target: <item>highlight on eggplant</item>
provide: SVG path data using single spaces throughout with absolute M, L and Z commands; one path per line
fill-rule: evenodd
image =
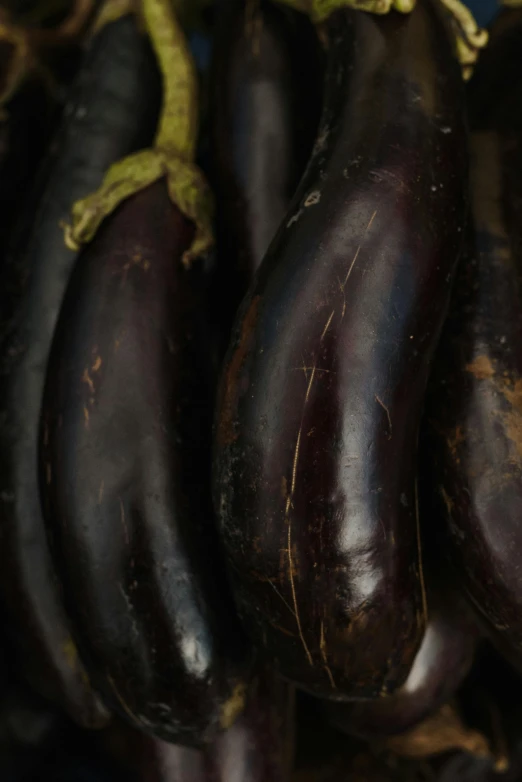
M 46 368 L 51 342 L 67 281 L 78 254 L 64 246 L 62 222 L 68 218 L 73 203 L 99 185 L 108 167 L 116 160 L 149 142 L 156 124 L 160 82 L 151 49 L 132 18 L 126 16 L 106 25 L 92 39 L 43 169 L 38 173 L 35 191 L 29 197 L 0 270 L 1 335 L 0 348 L 0 598 L 2 615 L 14 664 L 35 689 L 58 703 L 82 725 L 95 726 L 105 723 L 109 715 L 91 689 L 70 632 L 47 543 L 38 481 L 38 432 Z
M 327 22 L 329 49 L 323 116 L 313 154 L 291 206 L 240 309 L 223 372 L 216 416 L 214 475 L 214 497 L 238 608 L 248 632 L 284 676 L 315 694 L 328 698 L 375 697 L 394 692 L 405 682 L 425 630 L 426 604 L 421 562 L 416 480 L 418 431 L 428 373 L 446 310 L 466 214 L 467 160 L 461 77 L 447 21 L 437 2 L 421 2 L 410 15 L 379 17 L 348 10 L 334 12 Z
M 330 723 L 342 731 L 352 735 L 370 739 L 399 735 L 417 726 L 452 698 L 470 670 L 478 638 L 478 630 L 470 609 L 465 600 L 452 590 L 444 594 L 442 588 L 428 593 L 429 615 L 423 639 L 404 685 L 389 697 L 350 703 L 324 702 L 324 712 Z
M 427 449 L 432 486 L 439 499 L 443 523 L 439 530 L 439 540 L 454 566 L 464 589 L 475 605 L 496 642 L 520 668 L 522 664 L 522 584 L 518 553 L 522 544 L 520 513 L 522 498 L 522 355 L 520 349 L 522 337 L 522 209 L 522 71 L 519 54 L 522 43 L 522 11 L 505 9 L 494 23 L 491 43 L 470 84 L 468 97 L 471 129 L 471 178 L 472 228 L 454 287 L 450 312 L 432 377 L 426 415 Z
M 197 88 L 194 64 L 169 0 L 142 0 L 143 18 L 164 78 L 164 102 L 153 146 L 113 165 L 99 190 L 75 206 L 65 238 L 70 245 L 87 243 L 76 264 L 65 297 L 49 363 L 42 415 L 41 472 L 47 523 L 58 573 L 78 644 L 92 680 L 110 706 L 133 725 L 161 740 L 196 746 L 204 744 L 231 725 L 243 708 L 251 652 L 234 610 L 222 564 L 210 496 L 210 470 L 213 379 L 209 367 L 210 332 L 204 301 L 208 266 L 199 258 L 212 244 L 211 196 L 202 174 L 195 165 Z

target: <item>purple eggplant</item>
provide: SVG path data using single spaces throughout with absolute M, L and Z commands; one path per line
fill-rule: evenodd
M 80 648 L 93 681 L 111 707 L 136 726 L 164 740 L 194 745 L 209 741 L 217 730 L 227 728 L 241 709 L 248 651 L 229 595 L 220 557 L 210 500 L 210 450 L 212 379 L 208 363 L 209 332 L 204 301 L 206 274 L 202 262 L 187 270 L 181 259 L 194 240 L 194 226 L 170 200 L 165 180 L 161 179 L 125 201 L 105 222 L 78 260 L 67 289 L 50 358 L 43 408 L 42 451 L 42 479 L 47 521 L 64 596 Z
M 518 553 L 522 546 L 520 511 L 522 504 L 522 142 L 522 68 L 518 59 L 522 40 L 522 12 L 505 10 L 494 27 L 491 44 L 476 72 L 468 96 L 471 131 L 471 172 L 472 226 L 466 251 L 459 268 L 450 310 L 432 379 L 426 413 L 430 480 L 439 499 L 443 521 L 437 528 L 439 542 L 455 567 L 463 589 L 475 605 L 486 626 L 515 663 L 522 664 L 522 579 Z
M 73 203 L 99 185 L 108 167 L 120 157 L 148 143 L 156 126 L 159 104 L 160 78 L 148 43 L 129 15 L 105 26 L 92 40 L 43 170 L 39 173 L 35 192 L 29 197 L 0 273 L 1 318 L 0 331 L 0 601 L 6 632 L 16 666 L 38 691 L 61 704 L 74 719 L 91 726 L 107 722 L 107 712 L 92 692 L 72 638 L 48 549 L 41 507 L 38 473 L 38 432 L 47 361 L 56 322 L 71 269 L 78 255 L 64 244 L 62 223 L 68 219 Z
M 323 698 L 374 697 L 394 692 L 406 680 L 424 631 L 426 613 L 418 523 L 416 480 L 418 430 L 428 372 L 446 311 L 466 213 L 467 161 L 461 77 L 450 31 L 438 2 L 419 2 L 412 14 L 380 17 L 345 9 L 332 13 L 327 22 L 328 60 L 323 115 L 312 156 L 291 206 L 240 309 L 222 376 L 215 431 L 214 496 L 238 608 L 248 632 L 284 676 Z
M 478 635 L 478 631 L 469 607 L 464 599 L 453 593 L 444 595 L 440 591 L 428 594 L 429 615 L 423 639 L 404 685 L 389 697 L 366 701 L 356 701 L 352 703 L 326 702 L 324 706 L 325 713 L 331 724 L 344 732 L 365 738 L 387 737 L 404 733 L 417 725 L 452 698 L 471 668 Z

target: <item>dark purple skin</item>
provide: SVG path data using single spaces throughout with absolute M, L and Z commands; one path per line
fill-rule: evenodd
M 445 313 L 466 210 L 467 161 L 461 78 L 447 27 L 438 5 L 422 1 L 411 14 L 380 17 L 344 9 L 332 14 L 327 29 L 330 41 L 323 117 L 314 152 L 294 200 L 241 307 L 223 372 L 216 422 L 214 496 L 239 611 L 249 633 L 285 677 L 323 698 L 374 697 L 395 691 L 406 680 L 422 637 L 425 623 L 416 508 L 417 435 L 427 375 Z
M 26 202 L 8 252 L 0 266 L 0 599 L 2 621 L 14 665 L 38 692 L 61 705 L 74 720 L 91 727 L 107 723 L 108 713 L 92 691 L 70 633 L 47 544 L 38 480 L 38 434 L 46 367 L 55 325 L 69 276 L 78 254 L 65 246 L 62 223 L 69 220 L 73 203 L 98 188 L 108 167 L 118 159 L 150 143 L 156 126 L 161 84 L 155 61 L 146 38 L 141 34 L 132 15 L 107 25 L 91 40 L 43 169 L 38 175 L 35 189 Z
M 246 709 L 233 725 L 202 750 L 198 750 L 162 742 L 143 735 L 131 737 L 129 743 L 134 746 L 136 755 L 132 760 L 132 767 L 137 770 L 136 782 L 286 782 L 290 779 L 293 757 L 293 735 L 294 699 L 293 688 L 266 668 L 260 666 L 250 685 Z
M 324 711 L 331 724 L 346 733 L 363 738 L 383 738 L 403 733 L 419 724 L 452 697 L 468 673 L 472 664 L 478 633 L 469 608 L 464 599 L 454 594 L 447 594 L 442 599 L 440 593 L 428 595 L 429 616 L 423 639 L 405 684 L 391 696 L 370 701 L 359 701 L 351 703 L 325 702 Z
M 320 116 L 321 53 L 315 29 L 305 15 L 264 0 L 248 15 L 244 0 L 224 0 L 219 10 L 215 49 L 211 73 L 213 81 L 212 112 L 210 124 L 213 174 L 215 178 L 218 282 L 222 291 L 218 307 L 223 319 L 223 296 L 227 297 L 233 315 L 283 218 L 311 153 Z
M 522 43 L 522 12 L 504 12 L 492 37 L 491 49 L 486 53 L 470 86 L 472 214 L 474 229 L 456 279 L 450 313 L 441 342 L 430 390 L 427 412 L 429 467 L 434 490 L 439 494 L 445 523 L 438 529 L 441 542 L 449 556 L 464 589 L 498 643 L 514 663 L 522 666 L 522 574 L 519 553 L 522 548 L 522 312 L 522 67 L 519 56 Z
M 21 87 L 19 91 L 2 110 L 3 117 L 0 122 L 0 248 L 4 256 L 14 223 L 31 187 L 38 167 L 48 144 L 51 131 L 56 114 L 56 105 L 49 96 L 43 83 L 35 79 L 31 79 Z
M 204 303 L 206 270 L 199 262 L 188 272 L 181 259 L 192 243 L 194 227 L 169 200 L 166 184 L 162 179 L 124 202 L 104 223 L 75 266 L 63 305 L 49 364 L 42 416 L 42 487 L 57 570 L 78 643 L 93 681 L 110 705 L 134 725 L 160 739 L 188 745 L 204 744 L 229 723 L 240 707 L 248 650 L 226 585 L 210 501 L 210 444 L 213 385 L 206 358 L 210 339 Z

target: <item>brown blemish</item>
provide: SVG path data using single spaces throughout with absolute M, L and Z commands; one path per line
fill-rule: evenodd
M 457 425 L 452 436 L 448 435 L 446 439 L 447 441 L 448 447 L 453 458 L 457 460 L 458 449 L 461 443 L 465 440 L 465 436 L 463 428 L 461 425 Z
M 488 355 L 481 355 L 476 357 L 473 361 L 466 365 L 465 369 L 476 377 L 475 378 L 480 380 L 494 378 L 495 370 Z
M 243 709 L 245 704 L 246 692 L 245 684 L 242 682 L 236 685 L 229 699 L 223 704 L 220 722 L 220 725 L 223 730 L 230 728 Z
M 237 439 L 238 435 L 234 429 L 234 423 L 239 391 L 238 379 L 246 357 L 251 344 L 251 339 L 257 322 L 260 297 L 255 295 L 246 313 L 242 324 L 239 342 L 227 368 L 224 380 L 224 392 L 222 408 L 217 430 L 217 442 L 220 447 L 230 445 Z

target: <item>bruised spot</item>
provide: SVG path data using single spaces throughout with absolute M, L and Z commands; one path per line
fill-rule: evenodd
M 251 342 L 254 330 L 257 323 L 259 303 L 260 296 L 255 296 L 252 301 L 243 319 L 239 341 L 226 370 L 223 381 L 224 385 L 223 399 L 217 431 L 217 442 L 220 447 L 230 445 L 237 440 L 238 435 L 235 431 L 234 425 L 239 392 L 239 381 L 241 373 Z
M 496 374 L 490 359 L 487 355 L 481 355 L 477 357 L 470 363 L 466 365 L 465 369 L 476 377 L 475 378 L 480 380 L 485 379 L 491 379 Z
M 226 730 L 232 726 L 236 719 L 243 710 L 245 703 L 246 691 L 245 684 L 242 682 L 236 685 L 229 699 L 223 704 L 220 722 L 220 725 L 223 730 Z

